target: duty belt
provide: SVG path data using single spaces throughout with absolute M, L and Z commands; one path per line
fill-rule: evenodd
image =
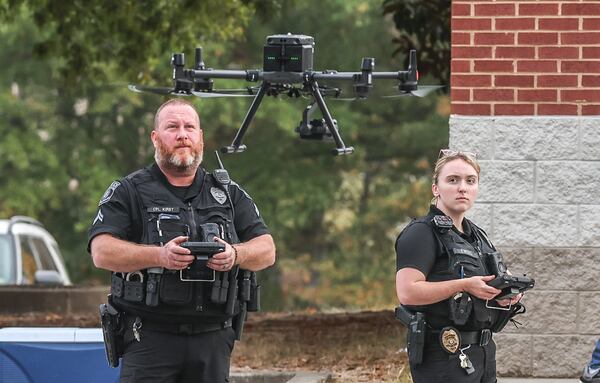
M 484 346 L 488 344 L 492 338 L 492 333 L 490 329 L 484 329 L 479 331 L 461 331 L 459 332 L 462 345 L 475 344 L 482 346 Z M 441 331 L 439 330 L 429 330 L 426 334 L 426 342 L 439 344 L 439 338 Z
M 179 324 L 171 323 L 163 323 L 144 319 L 140 321 L 142 322 L 141 330 L 146 330 L 171 333 L 173 334 L 192 335 L 224 329 L 232 326 L 232 320 L 230 319 L 224 322 L 214 323 L 183 323 Z M 136 318 L 135 316 L 129 316 L 127 323 L 128 323 L 127 328 L 131 328 Z

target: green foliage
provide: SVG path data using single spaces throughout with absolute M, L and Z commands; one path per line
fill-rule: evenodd
M 382 17 L 380 3 L 357 0 L 256 1 L 150 2 L 125 1 L 97 4 L 76 1 L 61 3 L 38 0 L 9 1 L 13 12 L 3 12 L 7 4 L 0 1 L 0 17 L 7 21 L 0 28 L 0 60 L 3 64 L 0 130 L 0 215 L 29 214 L 44 222 L 58 239 L 74 281 L 81 283 L 107 283 L 107 273 L 94 268 L 86 254 L 87 230 L 96 212 L 98 200 L 110 182 L 152 161 L 153 153 L 149 138 L 153 114 L 164 97 L 129 93 L 123 83 L 136 82 L 170 86 L 169 58 L 173 51 L 191 53 L 194 46 L 203 45 L 206 65 L 215 68 L 261 68 L 265 35 L 292 32 L 315 36 L 315 69 L 357 70 L 362 57 L 376 57 L 376 70 L 403 70 L 399 57 L 393 55 L 392 21 Z M 276 310 L 303 307 L 369 307 L 390 305 L 395 301 L 393 285 L 395 268 L 394 241 L 402 223 L 426 210 L 430 195 L 429 173 L 439 147 L 447 145 L 447 97 L 441 96 L 422 98 L 369 99 L 350 103 L 327 101 L 347 144 L 357 150 L 353 156 L 332 157 L 333 142 L 300 141 L 294 131 L 309 100 L 265 97 L 244 141 L 248 148 L 244 154 L 222 157 L 233 179 L 244 187 L 255 200 L 277 243 L 277 266 L 261 273 L 264 307 Z M 206 141 L 205 165 L 213 169 L 217 163 L 209 152 L 230 143 L 251 102 L 246 99 L 196 100 Z M 393 82 L 376 82 L 374 96 L 394 92 Z M 215 80 L 215 88 L 247 86 L 233 81 Z
M 449 84 L 450 70 L 450 22 L 451 0 L 433 0 L 429 1 L 415 0 L 384 0 L 384 14 L 392 14 L 399 36 L 393 40 L 398 46 L 396 53 L 403 52 L 409 49 L 416 49 L 418 53 L 418 66 L 421 72 L 427 73 L 445 84 Z

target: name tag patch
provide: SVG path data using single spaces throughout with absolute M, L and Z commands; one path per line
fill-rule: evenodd
M 147 210 L 148 213 L 179 213 L 180 209 L 179 207 L 148 207 Z

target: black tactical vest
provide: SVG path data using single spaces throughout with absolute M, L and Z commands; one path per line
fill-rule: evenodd
M 464 226 L 468 224 L 476 240 L 472 244 L 462 237 L 452 229 L 439 227 L 433 221 L 434 216 L 430 215 L 413 220 L 408 226 L 420 222 L 429 226 L 437 239 L 440 250 L 433 269 L 427 277 L 427 281 L 436 282 L 478 276 L 492 275 L 486 263 L 486 254 L 495 253 L 496 249 L 487 237 L 484 231 L 465 218 Z M 461 329 L 474 330 L 491 328 L 497 320 L 499 314 L 497 310 L 486 308 L 486 301 L 462 292 L 466 297 L 459 295 L 434 304 L 422 306 L 414 306 L 410 308 L 438 317 L 446 317 L 450 324 L 454 325 Z M 451 312 L 461 300 L 469 304 L 464 306 L 469 312 L 467 319 L 461 323 L 455 322 Z
M 139 208 L 141 212 L 142 236 L 138 243 L 161 246 L 178 236 L 189 236 L 189 241 L 199 241 L 199 226 L 206 223 L 216 223 L 222 232 L 221 237 L 230 244 L 240 243 L 234 227 L 232 207 L 227 187 L 217 182 L 211 174 L 205 173 L 200 192 L 192 200 L 185 202 L 173 195 L 160 180 L 156 179 L 146 167 L 123 178 L 123 185 L 127 188 L 132 199 L 132 208 Z M 127 295 L 128 282 L 115 289 L 115 275 L 111 288 L 113 302 L 122 309 L 140 316 L 166 322 L 188 323 L 203 322 L 212 323 L 223 322 L 238 313 L 240 308 L 237 298 L 237 266 L 229 272 L 216 272 L 216 282 L 209 282 L 181 281 L 179 271 L 165 269 L 159 274 L 157 288 L 158 301 L 156 305 L 148 305 L 146 301 L 147 290 L 152 288 L 148 282 L 155 276 L 149 275 L 148 270 L 141 270 L 143 278 L 135 277 L 135 281 L 141 280 L 135 295 L 130 292 L 136 286 L 132 284 Z M 223 280 L 231 291 L 221 295 L 222 300 L 215 299 L 216 283 Z M 226 297 L 229 302 L 222 302 Z

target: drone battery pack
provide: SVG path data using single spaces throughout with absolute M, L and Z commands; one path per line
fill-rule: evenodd
M 304 35 L 289 35 L 276 35 L 268 36 L 264 48 L 263 70 L 266 72 L 300 72 L 311 71 L 313 68 L 314 42 L 313 37 Z

